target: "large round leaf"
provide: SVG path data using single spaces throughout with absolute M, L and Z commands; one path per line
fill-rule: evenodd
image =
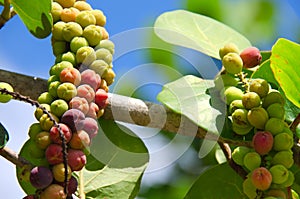
M 234 43 L 242 50 L 247 47 L 251 46 L 251 43 L 242 35 L 236 31 L 224 24 L 209 17 L 183 10 L 177 10 L 173 11 L 164 13 L 158 17 L 154 25 L 155 29 L 155 33 L 162 39 L 167 42 L 177 45 L 185 47 L 194 49 L 206 54 L 219 60 L 219 49 L 228 43 Z
M 8 141 L 9 139 L 9 135 L 6 129 L 2 124 L 0 121 L 0 149 L 4 147 Z

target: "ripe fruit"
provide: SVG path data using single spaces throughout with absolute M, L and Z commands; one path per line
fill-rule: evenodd
M 264 155 L 268 154 L 271 150 L 273 146 L 273 142 L 274 142 L 273 136 L 270 132 L 264 131 L 260 131 L 256 132 L 252 139 L 252 144 L 256 152 L 260 154 L 260 155 Z
M 264 129 L 265 125 L 269 118 L 267 111 L 264 108 L 260 107 L 255 107 L 248 111 L 247 118 L 250 124 L 256 128 L 259 129 Z
M 66 194 L 64 192 L 64 187 L 61 186 L 57 184 L 52 184 L 44 190 L 43 191 L 40 195 L 40 199 L 66 199 Z
M 99 107 L 100 109 L 105 108 L 108 102 L 107 103 L 108 95 L 106 91 L 102 89 L 98 89 L 95 94 L 95 102 Z
M 69 101 L 74 97 L 77 95 L 77 90 L 75 85 L 71 83 L 67 82 L 60 84 L 57 89 L 57 93 L 58 97 L 68 102 Z
M 62 147 L 60 145 L 56 144 L 50 144 L 47 148 L 45 153 L 47 161 L 49 162 L 49 164 L 53 165 L 58 164 L 63 162 L 63 158 Z
M 292 148 L 293 144 L 293 137 L 287 133 L 284 132 L 282 133 L 277 134 L 274 138 L 274 142 L 273 149 L 277 151 L 279 151 L 288 150 Z
M 258 94 L 254 92 L 247 92 L 249 93 L 245 93 L 242 98 L 242 102 L 244 107 L 249 110 L 250 109 L 254 108 L 255 107 L 259 107 L 261 102 L 261 100 Z
M 222 60 L 224 56 L 229 53 L 239 53 L 239 50 L 237 46 L 233 43 L 229 43 L 225 45 L 223 46 L 225 47 L 220 48 L 219 51 L 219 55 Z
M 50 129 L 50 133 L 49 134 L 52 141 L 57 144 L 61 144 L 62 142 L 58 128 L 58 126 L 54 126 Z M 62 123 L 59 123 L 59 126 L 65 138 L 65 142 L 67 143 L 71 140 L 72 134 L 71 129 L 66 125 Z
M 235 53 L 227 53 L 222 59 L 222 63 L 226 71 L 231 74 L 237 74 L 241 72 L 242 71 L 243 63 L 243 62 L 239 54 Z
M 80 73 L 77 69 L 72 67 L 68 67 L 68 68 L 63 69 L 60 74 L 60 81 L 63 82 L 68 82 L 74 84 L 76 86 L 78 86 L 80 84 L 81 78 Z
M 250 82 L 249 87 L 249 91 L 257 93 L 260 97 L 261 98 L 263 98 L 268 94 L 269 90 L 269 85 L 267 81 L 266 80 L 257 78 L 258 79 L 252 79 Z
M 77 179 L 73 176 L 72 175 L 70 179 L 69 179 L 67 188 L 68 192 L 68 196 L 70 196 L 76 192 L 77 191 L 78 183 Z M 65 183 L 63 182 L 58 182 L 59 185 L 64 186 Z
M 272 182 L 272 175 L 269 170 L 268 170 L 264 167 L 260 167 L 253 170 L 251 177 L 252 182 L 254 186 L 258 189 L 263 191 L 268 189 L 270 186 Z
M 59 182 L 64 182 L 65 180 L 65 168 L 63 163 L 58 163 L 60 164 L 57 164 L 52 167 L 52 171 L 54 179 Z M 71 177 L 72 172 L 70 166 L 69 168 L 69 164 L 67 167 L 67 171 L 68 175 L 67 174 L 67 179 L 68 181 Z
M 251 152 L 247 153 L 244 157 L 244 165 L 247 169 L 251 171 L 257 168 L 261 165 L 261 159 L 260 154 L 259 154 L 255 152 Z
M 97 74 L 96 73 L 96 72 L 90 69 L 86 69 L 88 70 L 84 70 L 81 74 L 81 84 L 87 84 L 91 86 L 94 90 L 95 92 L 98 89 L 101 83 L 101 77 Z
M 50 185 L 51 184 L 53 180 L 53 176 L 51 171 L 49 168 L 41 166 L 37 166 L 32 169 L 30 173 L 30 181 L 33 186 L 38 189 L 43 189 Z
M 77 96 L 82 97 L 80 98 L 85 98 L 89 103 L 93 101 L 94 101 L 95 96 L 95 92 L 93 88 L 90 85 L 86 84 L 82 84 L 84 85 L 79 85 L 81 86 L 77 87 Z
M 75 109 L 70 109 L 64 113 L 61 118 L 61 122 L 65 124 L 70 128 L 72 132 L 77 132 L 77 131 L 82 129 L 82 122 L 85 118 L 84 114 L 79 110 Z
M 92 101 L 89 105 L 89 110 L 87 114 L 86 113 L 86 117 L 90 117 L 96 119 L 98 118 L 98 115 L 100 111 L 98 105 L 93 102 Z M 102 108 L 101 110 L 103 110 Z
M 87 161 L 86 157 L 82 150 L 69 149 L 68 152 L 68 163 L 72 171 L 80 171 L 85 165 Z
M 70 108 L 79 110 L 84 114 L 86 114 L 89 110 L 89 104 L 87 100 L 85 98 L 79 97 L 75 96 L 77 97 L 72 98 L 70 102 L 69 103 Z
M 272 159 L 271 163 L 274 164 L 272 165 L 280 164 L 286 167 L 287 168 L 289 168 L 294 164 L 293 153 L 291 150 L 288 150 L 284 151 L 280 151 L 276 153 Z
M 69 8 L 64 8 L 61 13 L 61 20 L 64 22 L 75 22 L 76 17 L 80 12 L 79 10 L 73 7 Z
M 233 86 L 228 86 L 230 87 L 224 87 L 226 88 L 222 89 L 220 95 L 221 95 L 221 99 L 222 99 L 227 103 L 225 104 L 230 105 L 230 103 L 234 100 L 241 100 L 243 96 L 243 92 L 242 90 L 238 88 Z
M 77 132 L 73 134 L 72 139 L 71 139 L 69 144 L 71 148 L 75 149 L 79 149 L 81 150 L 89 146 L 90 146 L 91 141 L 88 133 L 83 130 L 81 130 L 77 131 Z
M 284 119 L 285 114 L 285 110 L 283 105 L 279 103 L 274 103 L 270 105 L 269 105 L 267 109 L 268 114 L 270 118 L 275 118 Z
M 278 164 L 273 166 L 269 169 L 269 170 L 272 176 L 272 182 L 278 184 L 280 184 L 284 182 L 288 179 L 289 172 L 288 169 L 283 166 L 283 165 Z
M 262 57 L 258 48 L 254 47 L 249 47 L 245 49 L 240 53 L 240 56 L 243 62 L 244 67 L 247 68 L 252 68 L 260 64 L 262 59 Z
M 82 123 L 83 125 L 83 130 L 88 133 L 88 134 L 90 138 L 91 139 L 95 137 L 97 135 L 98 131 L 98 124 L 97 120 L 94 119 L 90 117 L 86 117 L 83 121 Z

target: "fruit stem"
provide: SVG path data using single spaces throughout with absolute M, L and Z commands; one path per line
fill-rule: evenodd
M 5 23 L 15 15 L 16 15 L 16 12 L 12 9 L 14 8 L 10 8 L 10 0 L 4 0 L 4 4 L 3 5 L 4 7 L 0 16 L 0 30 L 5 24 Z
M 84 186 L 84 181 L 83 170 L 79 171 L 79 198 L 81 199 L 85 199 Z

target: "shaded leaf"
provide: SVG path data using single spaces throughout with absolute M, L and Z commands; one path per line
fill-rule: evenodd
M 158 17 L 154 25 L 155 29 L 155 33 L 163 40 L 170 43 L 181 46 L 197 50 L 217 59 L 219 59 L 219 49 L 228 43 L 233 42 L 241 49 L 251 46 L 250 42 L 246 38 L 236 31 L 229 27 L 211 18 L 205 16 L 182 10 L 177 10 L 173 11 L 164 13 Z
M 193 185 L 185 197 L 185 199 L 200 199 L 198 198 L 213 199 L 219 198 L 226 199 L 232 199 L 234 198 L 245 199 L 247 198 L 243 193 L 242 187 L 243 179 L 238 175 L 229 167 L 227 163 L 225 164 L 218 165 L 209 169 L 202 173 Z
M 300 79 L 300 68 L 299 59 L 298 55 L 300 54 L 300 45 L 286 39 L 280 38 L 275 44 L 272 49 L 271 62 L 270 66 L 274 74 L 274 76 L 281 88 L 284 92 L 287 98 L 295 105 L 300 108 L 300 89 L 299 85 Z
M 9 139 L 9 135 L 7 130 L 6 129 L 2 124 L 0 121 L 0 149 L 4 147 L 7 143 Z
M 103 120 L 99 119 L 100 129 L 98 135 L 94 138 L 90 149 L 91 153 L 88 157 L 88 162 L 83 173 L 85 191 L 87 198 L 105 198 L 109 199 L 118 198 L 135 198 L 138 192 L 142 175 L 147 166 L 149 159 L 149 157 L 147 149 L 141 140 L 132 132 L 127 128 L 113 121 Z
M 164 85 L 162 91 L 158 94 L 157 99 L 166 106 L 170 109 L 177 113 L 185 116 L 197 125 L 213 133 L 218 134 L 221 132 L 225 122 L 225 114 L 221 114 L 227 109 L 225 103 L 221 102 L 219 96 L 218 97 L 219 92 L 214 89 L 214 80 L 206 80 L 190 75 L 181 78 L 173 82 Z M 202 145 L 200 152 L 200 157 L 204 157 L 213 147 L 215 143 L 211 141 L 205 140 Z M 196 133 L 197 129 L 194 129 L 194 133 Z M 193 132 L 188 132 L 192 135 Z
M 20 17 L 27 28 L 35 37 L 40 38 L 45 38 L 51 33 L 52 29 L 52 17 L 50 13 L 51 11 L 51 1 L 49 0 L 32 0 L 28 1 L 18 0 L 11 0 L 11 4 L 12 4 L 14 9 Z

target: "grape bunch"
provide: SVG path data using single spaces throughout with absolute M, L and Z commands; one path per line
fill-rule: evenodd
M 230 43 L 226 45 L 218 51 L 224 68 L 223 72 L 216 77 L 215 82 L 220 91 L 220 96 L 227 106 L 227 114 L 232 126 L 233 135 L 243 140 L 250 140 L 253 148 L 242 146 L 233 148 L 232 157 L 233 161 L 238 165 L 242 166 L 248 173 L 247 177 L 243 184 L 243 191 L 250 199 L 263 198 L 288 198 L 291 193 L 290 188 L 294 181 L 294 174 L 290 169 L 294 163 L 292 148 L 294 143 L 293 134 L 285 120 L 285 99 L 280 92 L 273 88 L 265 79 L 257 78 L 249 78 L 243 71 L 243 69 L 250 69 L 255 67 L 259 68 L 262 58 L 259 50 L 255 47 L 249 47 L 240 52 L 235 44 Z
M 35 195 L 26 196 L 25 198 L 55 199 L 72 198 L 72 194 L 76 192 L 78 183 L 76 177 L 72 175 L 74 171 L 79 171 L 86 165 L 88 150 L 93 138 L 98 134 L 98 124 L 97 119 L 103 115 L 104 110 L 108 103 L 108 86 L 112 84 L 114 80 L 115 74 L 112 69 L 112 62 L 114 51 L 114 46 L 113 42 L 109 40 L 109 36 L 104 26 L 106 22 L 106 18 L 102 11 L 94 9 L 85 1 L 65 0 L 54 0 L 52 3 L 52 9 L 53 25 L 51 42 L 55 58 L 55 64 L 49 69 L 48 91 L 43 93 L 37 98 L 42 107 L 36 109 L 34 115 L 38 122 L 31 125 L 29 129 L 29 149 L 32 157 L 36 159 L 37 164 L 30 170 L 29 180 L 31 184 L 37 191 Z M 64 187 L 67 187 L 67 195 L 65 192 Z M 45 113 L 46 109 L 50 114 Z M 65 178 L 67 173 L 67 181 Z

